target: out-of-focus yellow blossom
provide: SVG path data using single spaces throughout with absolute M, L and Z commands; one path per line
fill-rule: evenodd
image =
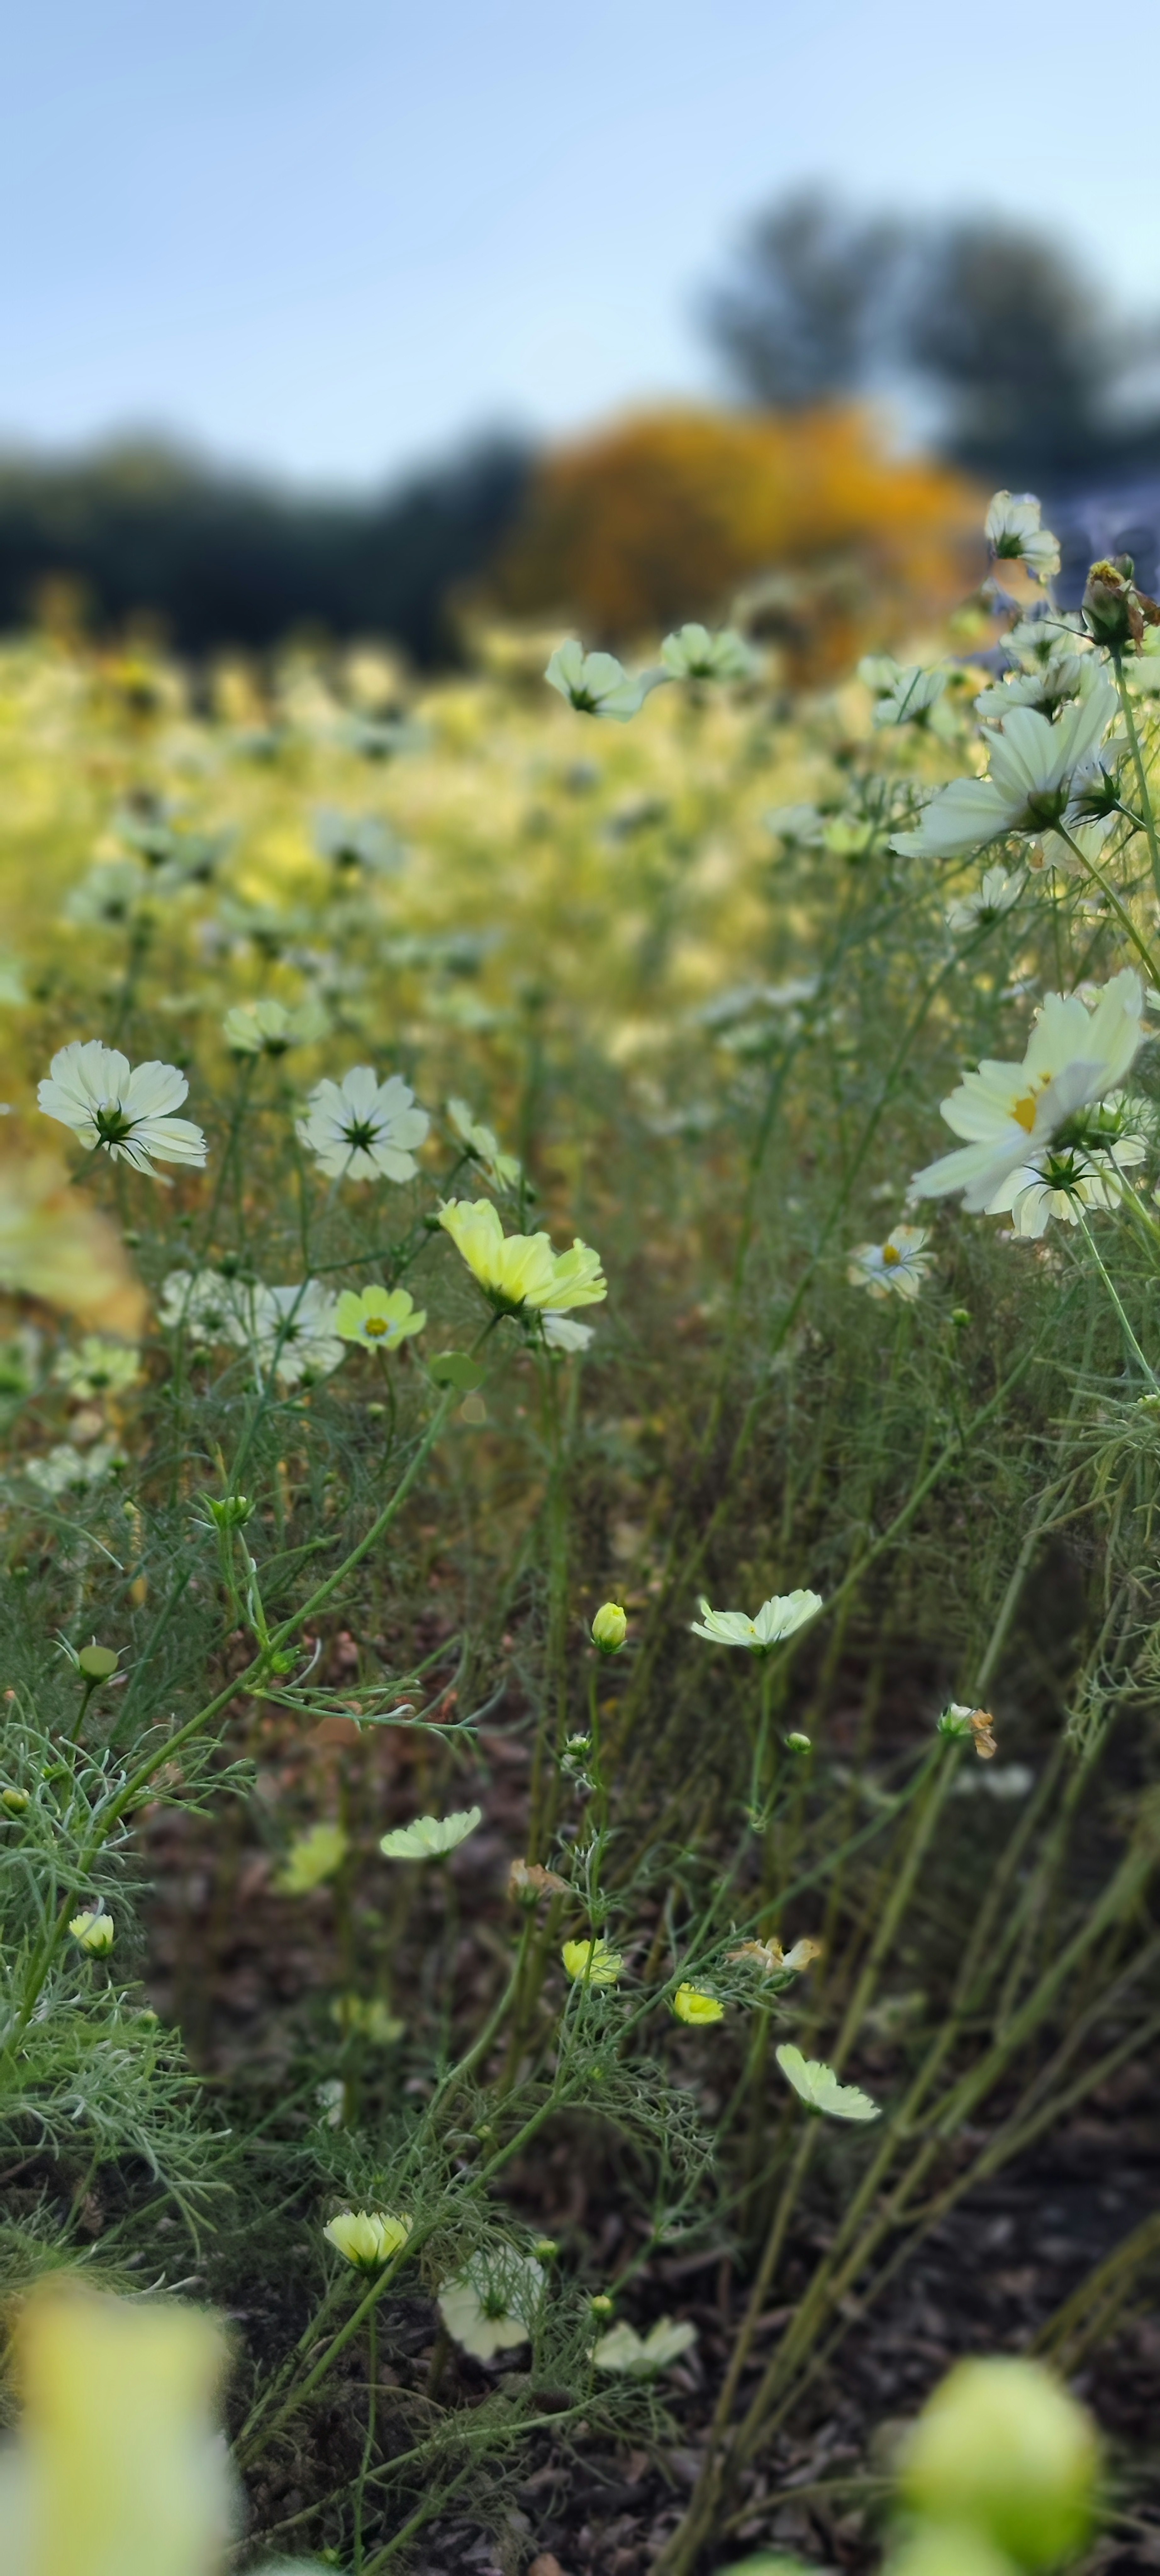
M 111 1951 L 115 1938 L 115 1921 L 111 1915 L 103 1910 L 91 1909 L 80 1913 L 69 1921 L 69 1932 L 84 1951 L 94 1956 L 105 1956 Z
M 477 1828 L 482 1819 L 482 1810 L 476 1805 L 468 1810 L 455 1812 L 441 1819 L 430 1816 L 419 1817 L 407 1826 L 390 1830 L 380 1838 L 380 1849 L 387 1858 L 420 1861 L 444 1856 L 459 1845 Z
M 16 1294 L 34 1296 L 58 1308 L 132 1336 L 140 1327 L 147 1307 L 144 1291 L 134 1278 L 114 1228 L 102 1214 L 86 1205 L 71 1184 L 69 1173 L 55 1157 L 43 1153 L 27 1158 L 6 1153 L 0 1165 L 0 1288 Z
M 348 1838 L 342 1827 L 334 1822 L 320 1821 L 292 1843 L 284 1863 L 273 1882 L 276 1892 L 288 1896 L 303 1895 L 333 1877 L 341 1865 L 348 1848 Z
M 502 1313 L 516 1314 L 529 1309 L 559 1313 L 604 1300 L 607 1290 L 599 1254 L 576 1238 L 569 1252 L 556 1254 L 546 1233 L 505 1236 L 498 1213 L 490 1201 L 449 1201 L 441 1210 L 439 1222 L 449 1234 L 488 1299 Z
M 678 1987 L 673 1997 L 673 2010 L 678 2019 L 693 2027 L 707 2026 L 721 2021 L 724 2017 L 724 2008 L 717 1998 L 692 1982 L 684 1981 Z
M 281 1056 L 294 1046 L 313 1042 L 326 1034 L 328 1025 L 325 1009 L 314 999 L 290 1009 L 274 997 L 245 1003 L 229 1009 L 223 1023 L 223 1034 L 232 1053 L 242 1056 Z
M 404 1289 L 388 1291 L 376 1282 L 359 1291 L 345 1290 L 338 1296 L 334 1312 L 334 1328 L 340 1339 L 359 1342 L 378 1350 L 389 1350 L 424 1329 L 427 1319 L 426 1311 L 416 1307 L 410 1293 Z
M 610 1655 L 619 1652 L 625 1642 L 628 1624 L 626 1614 L 621 1605 L 606 1601 L 597 1611 L 591 1625 L 592 1640 L 602 1653 Z
M 365 1998 L 353 1993 L 337 1997 L 330 2007 L 330 2016 L 344 2036 L 361 2038 L 373 2046 L 390 2046 L 404 2035 L 405 2023 L 393 2015 L 382 1997 Z
M 353 2268 L 370 2273 L 381 2270 L 406 2243 L 411 2233 L 413 2222 L 409 2216 L 378 2211 L 346 2211 L 338 2214 L 326 2224 L 323 2234 Z
M 213 2427 L 213 2404 L 227 2358 L 224 2337 L 209 2317 L 169 2299 L 131 2300 L 100 2296 L 60 2278 L 32 2293 L 16 2326 L 15 2365 L 24 2405 L 18 2436 L 0 2467 L 0 2562 L 9 2576 L 215 2576 L 230 2533 L 232 2503 L 224 2445 Z
M 566 1974 L 572 1981 L 595 1987 L 608 1987 L 617 1983 L 623 1968 L 623 1957 L 609 1946 L 605 1939 L 598 1937 L 590 1940 L 571 1940 L 563 1943 L 561 1955 Z
M 934 2392 L 910 2433 L 903 2453 L 901 2495 L 907 2508 L 934 2522 L 969 2529 L 1021 2567 L 1033 2571 L 1071 2560 L 1083 2550 L 1091 2525 L 1099 2460 L 1098 2434 L 1090 2416 L 1042 2363 L 1005 2357 L 961 2360 Z

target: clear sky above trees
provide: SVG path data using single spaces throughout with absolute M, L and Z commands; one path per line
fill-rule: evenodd
M 1160 305 L 1160 211 L 1143 175 L 1133 187 L 1131 131 L 1115 143 L 1124 165 L 1108 186 L 1109 119 L 1088 79 L 1092 22 L 1077 0 L 1039 1 L 985 33 L 976 18 L 903 0 L 886 14 L 858 0 L 739 0 L 712 14 L 695 0 L 593 0 L 576 12 L 515 0 L 483 10 L 466 0 L 416 9 L 376 0 L 201 0 L 196 11 L 132 0 L 49 0 L 11 20 L 0 122 L 0 213 L 8 246 L 2 429 L 8 438 L 77 443 L 130 422 L 184 431 L 220 453 L 315 478 L 362 479 L 390 471 L 480 425 L 560 430 L 637 396 L 710 391 L 722 381 L 693 321 L 699 297 L 755 210 L 805 180 L 830 180 L 852 204 L 926 211 L 997 205 L 1075 238 L 1129 302 Z M 1160 89 L 1160 15 L 1138 8 L 1123 32 L 1135 100 Z

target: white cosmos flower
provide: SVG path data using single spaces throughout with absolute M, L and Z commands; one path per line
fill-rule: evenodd
M 1046 583 L 1059 571 L 1060 549 L 1058 539 L 1041 525 L 1041 502 L 1032 494 L 1015 495 L 1005 489 L 995 493 L 989 505 L 985 523 L 985 534 L 993 559 L 1023 561 L 1036 580 Z
M 1124 969 L 1103 988 L 1091 1010 L 1080 995 L 1047 994 L 1022 1061 L 984 1060 L 941 1105 L 941 1116 L 966 1144 L 916 1173 L 910 1187 L 918 1198 L 939 1197 L 960 1189 L 970 1212 L 998 1212 L 1010 1205 L 1009 1185 L 1015 1173 L 1039 1164 L 1045 1149 L 1084 1140 L 1077 1116 L 1118 1088 L 1132 1063 L 1142 1039 L 1143 986 L 1134 969 Z
M 503 1152 L 493 1131 L 474 1118 L 468 1104 L 458 1097 L 451 1097 L 447 1103 L 448 1119 L 461 1144 L 481 1168 L 492 1186 L 501 1190 L 518 1190 L 521 1177 L 521 1164 L 517 1157 Z
M 337 808 L 321 807 L 313 817 L 316 850 L 338 871 L 382 875 L 397 873 L 402 865 L 404 855 L 389 825 L 373 812 L 350 817 Z
M 263 1375 L 272 1368 L 282 1386 L 290 1387 L 329 1375 L 345 1357 L 347 1345 L 336 1333 L 336 1299 L 318 1280 L 275 1288 L 258 1285 L 246 1291 L 247 1309 L 236 1338 L 246 1338 Z
M 971 894 L 957 900 L 948 906 L 946 916 L 948 926 L 954 935 L 963 935 L 998 921 L 1018 902 L 1026 880 L 1022 872 L 1010 873 L 999 864 L 986 871 L 978 888 Z
M 529 2341 L 542 2301 L 545 2282 L 543 2267 L 533 2256 L 521 2256 L 510 2250 L 497 2257 L 478 2254 L 440 2291 L 437 2304 L 448 2333 L 467 2351 L 482 2360 L 491 2360 L 499 2350 L 513 2349 Z
M 760 667 L 760 658 L 736 630 L 728 628 L 713 633 L 699 622 L 689 622 L 665 638 L 660 648 L 660 658 L 666 673 L 673 679 L 740 681 L 754 676 Z
M 990 741 L 990 776 L 957 780 L 937 792 L 922 814 L 917 829 L 895 835 L 891 846 L 900 854 L 919 858 L 963 855 L 1009 833 L 1039 833 L 1066 819 L 1077 786 L 1096 763 L 1101 740 L 1118 706 L 1116 690 L 1101 677 L 1083 698 L 1064 708 L 1054 724 L 1033 708 L 1015 706 Z
M 775 1645 L 791 1635 L 823 1607 L 822 1598 L 810 1589 L 799 1589 L 786 1596 L 773 1596 L 762 1605 L 754 1619 L 738 1611 L 714 1611 L 703 1597 L 700 1602 L 701 1620 L 690 1624 L 693 1632 L 715 1643 L 744 1648 L 757 1655 L 763 1655 Z
M 232 1053 L 243 1056 L 282 1055 L 293 1046 L 312 1042 L 327 1033 L 328 1023 L 325 1011 L 318 1001 L 311 999 L 291 1009 L 274 997 L 247 1002 L 229 1009 L 223 1022 L 223 1034 Z
M 115 1464 L 123 1462 L 122 1455 L 113 1441 L 98 1441 L 82 1452 L 72 1443 L 59 1443 L 42 1457 L 32 1457 L 23 1462 L 23 1472 L 42 1491 L 54 1499 L 70 1491 L 81 1493 L 103 1482 Z
M 246 1319 L 249 1291 L 243 1284 L 207 1267 L 194 1272 L 184 1268 L 171 1271 L 164 1280 L 157 1318 L 166 1331 L 182 1330 L 189 1344 L 200 1346 L 225 1342 L 244 1343 L 248 1337 Z
M 872 670 L 876 676 L 869 679 L 869 685 L 881 690 L 872 711 L 872 722 L 876 730 L 923 722 L 941 698 L 947 686 L 948 674 L 942 670 L 888 663 L 887 657 L 869 657 L 859 664 L 859 677 L 867 678 Z
M 125 1055 L 96 1041 L 73 1041 L 53 1056 L 49 1075 L 37 1086 L 40 1110 L 69 1128 L 90 1148 L 103 1147 L 113 1160 L 125 1159 L 133 1168 L 153 1176 L 153 1159 L 203 1166 L 206 1160 L 206 1140 L 197 1125 L 171 1114 L 187 1096 L 188 1081 L 178 1069 L 155 1059 L 132 1069 Z
M 670 676 L 665 669 L 648 671 L 631 678 L 615 655 L 599 651 L 586 654 L 580 641 L 569 638 L 552 652 L 544 677 L 576 711 L 625 723 L 638 713 L 648 694 Z
M 96 863 L 81 882 L 70 891 L 64 906 L 64 919 L 82 927 L 120 928 L 130 921 L 149 890 L 149 877 L 144 867 L 133 858 Z
M 1090 862 L 1100 866 L 1104 844 L 1118 819 L 1114 814 L 1085 821 L 1075 818 L 1068 823 L 1069 840 L 1058 832 L 1047 830 L 1029 853 L 1029 865 L 1034 871 L 1049 865 L 1068 875 L 1081 877 L 1085 874 L 1079 853 Z
M 1124 1193 L 1121 1175 L 1147 1159 L 1147 1138 L 1132 1125 L 1123 1093 L 1113 1092 L 1097 1107 L 1079 1112 L 1065 1123 L 1047 1148 L 1008 1177 L 991 1202 L 987 1213 L 1011 1212 L 1013 1229 L 1021 1237 L 1039 1239 L 1051 1217 L 1075 1226 L 1087 1209 L 1105 1210 L 1118 1205 Z
M 310 1093 L 305 1114 L 296 1127 L 300 1140 L 314 1155 L 320 1169 L 329 1176 L 362 1179 L 386 1178 L 400 1183 L 413 1178 L 418 1169 L 412 1149 L 424 1141 L 430 1123 L 426 1112 L 415 1106 L 413 1092 L 399 1074 L 380 1082 L 372 1067 L 363 1065 L 350 1069 L 339 1084 L 323 1078 Z
M 853 1248 L 847 1272 L 848 1283 L 866 1288 L 872 1297 L 883 1301 L 894 1293 L 908 1301 L 916 1298 L 934 1257 L 924 1250 L 929 1238 L 927 1230 L 899 1223 L 880 1244 L 869 1243 Z
M 1100 668 L 1091 655 L 1063 647 L 1032 667 L 1009 672 L 1000 683 L 985 690 L 975 699 L 975 710 L 983 720 L 1003 722 L 1016 705 L 1029 706 L 1051 717 L 1064 701 L 1087 694 L 1099 683 Z

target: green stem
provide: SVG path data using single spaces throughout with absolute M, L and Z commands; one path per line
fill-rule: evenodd
M 1121 650 L 1113 649 L 1111 656 L 1115 673 L 1116 683 L 1135 768 L 1157 899 L 1160 901 L 1160 849 L 1151 799 L 1130 693 L 1125 683 Z

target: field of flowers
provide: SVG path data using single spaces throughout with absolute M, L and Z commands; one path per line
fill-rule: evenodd
M 60 2576 L 93 2550 L 89 2462 L 139 2500 L 141 2548 L 117 2526 L 117 2576 L 203 2576 L 228 2523 L 237 2564 L 620 2576 L 812 2564 L 984 2576 L 1078 2561 L 1092 2528 L 1093 2436 L 1060 2371 L 1103 2424 L 1102 2565 L 1154 2564 L 1156 2169 L 1160 1362 L 1157 1326 L 1160 856 L 1148 778 L 1160 732 L 1160 615 L 1123 560 L 1094 567 L 1081 614 L 1052 605 L 1056 552 L 1036 505 L 998 494 L 987 520 L 994 576 L 943 633 L 805 693 L 739 631 L 679 628 L 637 672 L 553 634 L 486 633 L 474 674 L 417 689 L 377 648 L 199 671 L 40 637 L 0 651 L 0 786 L 9 944 L 0 963 L 4 1715 L 0 1776 L 2 2283 L 19 2325 L 27 2416 L 20 2513 L 58 2517 L 28 2576 Z M 187 2433 L 222 2363 L 200 2307 L 227 2320 L 230 2478 Z M 134 2320 L 141 2416 L 116 2394 L 124 2320 Z M 905 2442 L 908 2420 L 958 2355 L 1001 2356 L 954 2376 Z M 156 2534 L 189 2505 L 172 2562 Z

